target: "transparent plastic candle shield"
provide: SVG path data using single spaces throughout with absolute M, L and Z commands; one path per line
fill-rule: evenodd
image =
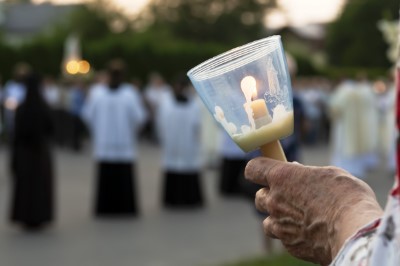
M 202 100 L 216 120 L 227 132 L 239 147 L 246 152 L 254 150 L 266 144 L 292 134 L 293 130 L 293 105 L 290 78 L 285 55 L 279 36 L 272 36 L 233 49 L 206 61 L 195 67 L 188 72 L 188 76 Z

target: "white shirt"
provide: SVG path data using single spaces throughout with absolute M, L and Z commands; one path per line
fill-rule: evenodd
M 104 91 L 108 90 L 107 85 L 103 83 L 95 83 L 90 87 L 88 92 L 88 96 L 87 96 L 89 100 L 94 97 L 98 94 L 104 93 Z
M 170 96 L 171 92 L 171 88 L 167 85 L 163 85 L 159 86 L 150 86 L 146 88 L 144 92 L 144 96 L 146 99 L 154 109 L 156 109 L 161 105 L 165 98 Z
M 83 117 L 89 126 L 94 140 L 94 155 L 97 160 L 107 162 L 129 162 L 137 158 L 137 132 L 146 119 L 146 114 L 140 96 L 137 91 L 133 86 L 126 84 L 122 84 L 118 89 L 113 91 L 106 87 L 102 89 L 97 89 L 95 93 L 91 94 L 83 109 Z
M 157 123 L 160 134 L 160 138 L 163 150 L 163 165 L 165 169 L 171 170 L 179 172 L 198 171 L 201 166 L 200 146 L 201 134 L 200 130 L 201 118 L 201 112 L 199 107 L 197 101 L 193 99 L 186 103 L 177 103 L 173 95 L 166 98 L 158 109 Z
M 25 86 L 21 83 L 17 82 L 10 80 L 12 81 L 7 82 L 4 88 L 4 90 L 3 101 L 6 102 L 11 99 L 11 100 L 15 101 L 17 105 L 18 105 L 24 101 L 26 92 Z
M 43 93 L 45 99 L 48 104 L 53 107 L 58 107 L 60 102 L 60 89 L 58 86 L 54 85 L 49 85 L 45 87 Z

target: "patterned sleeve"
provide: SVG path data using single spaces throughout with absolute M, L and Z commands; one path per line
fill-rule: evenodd
M 395 184 L 395 187 L 392 191 L 389 197 L 384 216 L 381 219 L 374 221 L 361 229 L 345 243 L 341 250 L 334 260 L 331 265 L 334 266 L 398 266 L 400 265 L 400 192 L 398 184 Z

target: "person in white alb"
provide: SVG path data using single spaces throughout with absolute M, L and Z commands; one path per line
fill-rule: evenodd
M 201 111 L 197 100 L 189 95 L 188 90 L 188 82 L 187 78 L 181 77 L 174 83 L 173 92 L 169 97 L 166 97 L 159 107 L 157 115 L 157 126 L 162 149 L 163 173 L 164 182 L 163 193 L 163 202 L 166 207 L 178 208 L 183 207 L 191 208 L 203 205 L 203 199 L 201 183 L 201 155 L 200 151 L 201 139 Z
M 83 111 L 83 118 L 87 123 L 93 138 L 94 154 L 97 165 L 97 187 L 95 212 L 97 216 L 112 215 L 133 215 L 137 214 L 137 206 L 135 194 L 135 162 L 138 157 L 137 144 L 137 135 L 146 118 L 146 113 L 142 104 L 140 96 L 137 91 L 130 85 L 123 82 L 125 70 L 125 66 L 123 62 L 119 60 L 115 60 L 110 63 L 108 70 L 109 78 L 108 84 L 91 95 L 85 105 Z
M 152 142 L 158 143 L 158 137 L 156 121 L 156 117 L 160 107 L 164 100 L 166 98 L 170 96 L 172 92 L 172 88 L 168 85 L 160 74 L 154 72 L 150 75 L 149 79 L 149 83 L 144 89 L 143 95 L 147 108 L 148 106 L 149 118 L 145 130 L 146 137 L 148 137 Z
M 339 86 L 333 94 L 329 104 L 330 113 L 332 121 L 332 153 L 331 165 L 345 169 L 355 176 L 361 178 L 365 177 L 367 168 L 376 164 L 377 159 L 374 153 L 377 147 L 377 111 L 373 103 L 372 92 L 369 87 L 362 83 L 351 80 L 344 80 Z

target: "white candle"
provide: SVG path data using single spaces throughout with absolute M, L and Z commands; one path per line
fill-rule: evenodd
M 247 76 L 242 79 L 241 84 L 241 88 L 245 96 L 246 102 L 244 105 L 245 110 L 248 116 L 252 129 L 256 129 L 261 127 L 271 122 L 271 118 L 266 105 L 264 99 L 260 99 L 252 100 L 257 97 L 256 81 L 254 77 L 250 76 Z

